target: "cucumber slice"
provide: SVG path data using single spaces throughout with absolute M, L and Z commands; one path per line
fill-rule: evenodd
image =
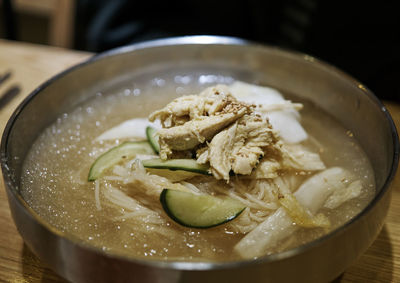
M 149 142 L 152 147 L 157 154 L 159 153 L 160 149 L 159 143 L 158 140 L 157 130 L 154 128 L 150 126 L 147 126 L 146 129 L 146 135 Z
M 143 160 L 142 162 L 144 167 L 149 168 L 159 169 L 178 170 L 193 172 L 202 174 L 206 175 L 210 175 L 209 170 L 209 166 L 204 164 L 200 164 L 195 161 L 197 160 L 191 159 L 172 159 L 164 161 L 159 158 L 154 159 Z
M 160 201 L 167 215 L 176 222 L 184 226 L 195 228 L 208 228 L 220 225 L 234 219 L 241 214 L 245 207 L 242 203 L 234 199 L 216 197 L 209 195 L 197 195 L 192 193 L 168 189 L 163 189 L 163 190 L 160 196 Z
M 92 165 L 90 169 L 88 177 L 88 181 L 93 181 L 97 179 L 105 170 L 118 163 L 125 159 L 131 158 L 138 154 L 154 154 L 154 151 L 150 144 L 146 141 L 141 142 L 125 142 L 120 145 L 113 148 L 98 157 Z
M 196 173 L 187 171 L 179 170 L 173 170 L 175 171 L 162 169 L 147 168 L 147 172 L 151 174 L 160 176 L 168 179 L 169 181 L 174 182 L 178 182 L 192 178 L 197 176 L 201 176 L 201 174 Z

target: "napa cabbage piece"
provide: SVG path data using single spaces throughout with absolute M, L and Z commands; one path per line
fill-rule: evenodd
M 311 151 L 301 144 L 282 144 L 279 149 L 279 151 L 276 150 L 267 152 L 253 171 L 249 178 L 260 179 L 273 179 L 278 177 L 280 172 L 285 170 L 304 171 L 320 171 L 326 169 L 326 167 L 319 154 Z
M 281 150 L 283 154 L 283 168 L 290 168 L 299 170 L 310 171 L 317 171 L 326 169 L 325 165 L 321 159 L 319 154 L 311 151 L 307 149 L 307 148 L 300 144 L 285 144 Z
M 334 209 L 338 207 L 344 203 L 350 200 L 358 197 L 361 193 L 363 188 L 362 183 L 360 180 L 355 180 L 357 181 L 352 182 L 346 187 L 342 187 L 337 189 L 327 200 L 324 205 L 325 208 Z
M 300 203 L 293 194 L 287 193 L 278 196 L 279 202 L 296 225 L 307 228 L 323 227 L 326 228 L 330 227 L 330 222 L 328 218 L 322 214 L 312 215 L 312 213 L 303 206 Z
M 289 199 L 289 204 L 285 203 L 271 215 L 243 238 L 233 249 L 244 258 L 255 258 L 266 254 L 269 250 L 294 233 L 302 225 L 316 224 L 315 221 L 319 224 L 326 224 L 321 216 L 317 216 L 317 218 L 313 218 L 316 214 L 324 205 L 328 198 L 337 191 L 347 189 L 354 181 L 354 177 L 349 171 L 339 167 L 332 167 L 316 174 L 305 181 L 293 195 L 297 201 L 293 206 Z M 336 201 L 336 206 L 348 200 L 343 198 Z M 297 206 L 299 203 L 302 207 L 299 212 Z

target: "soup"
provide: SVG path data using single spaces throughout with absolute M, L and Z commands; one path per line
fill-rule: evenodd
M 296 97 L 285 94 L 297 103 L 282 99 L 276 90 L 234 82 L 231 78 L 219 77 L 211 83 L 229 83 L 228 91 L 236 92 L 236 100 L 259 104 L 253 106 L 256 112 L 266 105 L 268 118 L 277 137 L 272 147 L 259 146 L 264 150 L 248 173 L 236 174 L 233 167 L 218 175 L 216 166 L 210 166 L 209 176 L 181 170 L 173 171 L 166 169 L 147 169 L 142 166 L 149 156 L 138 156 L 127 158 L 105 169 L 100 176 L 88 182 L 88 175 L 95 161 L 111 149 L 128 141 L 139 141 L 145 139 L 146 118 L 154 111 L 162 108 L 172 100 L 184 94 L 198 93 L 212 84 L 206 80 L 197 79 L 198 84 L 189 84 L 183 75 L 173 79 L 184 82 L 179 86 L 166 84 L 167 79 L 154 79 L 141 86 L 106 95 L 99 94 L 70 113 L 64 113 L 38 137 L 24 163 L 21 194 L 31 207 L 44 219 L 67 236 L 77 238 L 106 252 L 134 257 L 169 260 L 202 261 L 229 261 L 257 257 L 286 250 L 308 242 L 321 236 L 341 225 L 353 217 L 365 207 L 375 193 L 374 176 L 369 161 L 351 133 L 344 128 L 328 115 L 307 101 L 299 101 Z M 163 188 L 185 190 L 197 195 L 206 195 L 222 199 L 235 200 L 243 205 L 243 209 L 225 221 L 200 228 L 194 224 L 185 225 L 173 218 L 160 201 L 160 192 Z M 272 158 L 276 147 L 293 157 L 292 163 L 283 168 L 279 158 Z M 163 159 L 200 158 L 200 152 L 194 157 L 194 151 L 179 150 Z M 195 148 L 211 144 L 217 133 Z M 232 123 L 221 126 L 221 131 L 231 127 Z M 258 95 L 246 95 L 250 88 Z M 266 169 L 259 173 L 260 164 L 264 164 Z M 183 117 L 183 124 L 187 123 L 189 118 Z M 209 156 L 204 163 L 212 163 Z M 302 106 L 301 119 L 298 111 Z

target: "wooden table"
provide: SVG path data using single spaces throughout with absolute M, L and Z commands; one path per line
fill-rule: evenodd
M 2 132 L 10 115 L 23 98 L 42 82 L 62 70 L 88 58 L 92 54 L 56 48 L 0 40 L 0 74 L 8 70 L 12 71 L 12 76 L 6 84 L 0 87 L 0 92 L 17 83 L 21 86 L 22 92 L 4 109 L 0 110 L 0 131 Z M 360 259 L 356 262 L 339 278 L 334 282 L 400 282 L 400 177 L 398 176 L 394 179 L 392 203 L 383 229 L 374 243 Z M 0 189 L 0 282 L 65 282 L 41 262 L 24 244 L 22 239 L 18 233 L 11 217 L 3 184 L 1 178 Z M 388 102 L 386 104 L 396 124 L 400 126 L 400 105 Z

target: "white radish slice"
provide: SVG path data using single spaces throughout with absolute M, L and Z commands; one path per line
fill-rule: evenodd
M 264 104 L 268 105 L 281 103 L 285 101 L 281 93 L 275 89 L 268 87 L 263 87 L 242 82 L 237 81 L 229 86 L 229 88 L 233 96 L 239 100 L 251 104 Z
M 295 114 L 292 110 L 284 110 L 282 111 L 276 111 L 268 113 L 267 116 L 273 128 L 279 131 L 279 133 L 283 140 L 288 143 L 298 143 L 302 141 L 307 139 L 308 137 L 307 133 L 298 121 Z
M 95 141 L 106 140 L 120 139 L 125 138 L 129 138 L 146 139 L 146 127 L 151 126 L 157 129 L 161 129 L 161 125 L 159 121 L 153 122 L 149 122 L 147 118 L 137 118 L 125 121 L 118 125 L 106 131 L 96 138 Z
M 308 138 L 307 133 L 301 125 L 298 120 L 300 116 L 298 112 L 294 109 L 287 109 L 287 107 L 282 107 L 282 110 L 277 110 L 266 113 L 261 111 L 261 108 L 256 110 L 260 111 L 262 115 L 268 117 L 273 128 L 278 131 L 283 140 L 288 143 L 298 143 Z M 286 101 L 280 92 L 270 87 L 262 87 L 238 81 L 230 85 L 230 90 L 233 96 L 239 100 L 248 103 L 258 105 L 274 105 L 285 104 Z

